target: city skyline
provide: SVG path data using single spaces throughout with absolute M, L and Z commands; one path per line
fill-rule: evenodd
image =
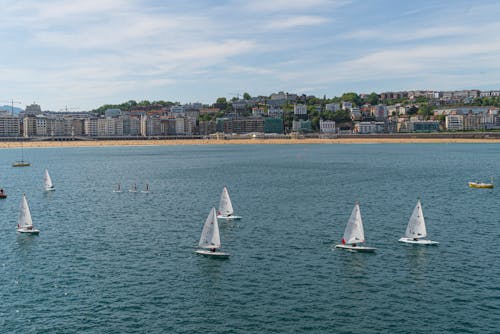
M 0 74 L 3 84 L 0 100 L 5 104 L 11 99 L 22 102 L 20 108 L 35 102 L 53 111 L 67 108 L 93 109 L 107 103 L 119 103 L 129 100 L 164 100 L 211 103 L 219 96 L 230 97 L 247 92 L 253 95 L 267 95 L 271 92 L 284 91 L 330 97 L 349 91 L 369 93 L 396 90 L 429 89 L 494 89 L 499 86 L 500 62 L 499 23 L 495 22 L 500 5 L 492 1 L 480 1 L 476 3 L 444 1 L 436 4 L 432 1 L 421 1 L 418 8 L 411 4 L 389 1 L 375 2 L 314 0 L 292 1 L 200 1 L 187 3 L 176 1 L 151 1 L 93 0 L 78 4 L 61 1 L 42 3 L 34 1 L 15 2 L 3 1 L 2 39 L 4 48 L 0 58 Z

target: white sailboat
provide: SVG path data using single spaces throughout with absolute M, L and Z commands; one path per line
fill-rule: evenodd
M 134 193 L 138 192 L 137 191 L 137 187 L 135 183 L 133 185 L 129 190 L 129 192 Z
M 121 188 L 121 184 L 119 183 L 118 182 L 117 187 L 115 190 L 112 191 L 115 193 L 120 193 L 122 192 Z
M 35 229 L 33 226 L 32 220 L 29 207 L 28 204 L 25 194 L 24 193 L 21 201 L 17 227 L 17 231 L 21 233 L 35 234 L 39 234 L 39 230 Z
M 45 185 L 45 190 L 48 191 L 55 191 L 55 188 L 52 181 L 48 171 L 49 170 L 45 169 L 44 181 Z
M 412 244 L 429 245 L 436 245 L 439 243 L 434 241 L 422 239 L 420 238 L 425 238 L 427 235 L 425 222 L 421 205 L 420 200 L 418 200 L 416 205 L 410 218 L 406 229 L 405 236 L 399 239 L 400 243 L 401 242 Z
M 212 208 L 205 222 L 200 239 L 199 244 L 199 249 L 195 251 L 195 253 L 206 256 L 217 258 L 229 258 L 229 253 L 217 251 L 217 249 L 221 248 L 221 244 L 219 231 L 216 212 L 215 208 Z
M 220 219 L 235 220 L 239 220 L 243 217 L 234 215 L 234 212 L 231 200 L 229 196 L 228 191 L 226 186 L 225 185 L 221 194 L 219 206 L 219 209 L 217 213 L 217 218 Z
M 140 192 L 142 193 L 146 193 L 146 194 L 150 192 L 149 188 L 149 184 L 146 184 L 145 187 L 145 189 Z
M 363 225 L 360 210 L 359 204 L 360 203 L 356 202 L 344 232 L 342 243 L 335 246 L 337 248 L 341 248 L 359 252 L 374 252 L 377 248 L 362 246 L 357 245 L 365 242 Z

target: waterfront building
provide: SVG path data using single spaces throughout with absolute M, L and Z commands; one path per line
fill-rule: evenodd
M 336 122 L 334 121 L 328 120 L 324 120 L 320 119 L 319 126 L 320 124 L 320 132 L 323 133 L 335 133 L 336 131 Z
M 140 135 L 143 136 L 156 136 L 161 135 L 162 131 L 161 121 L 159 116 L 154 116 L 142 115 L 140 121 Z
M 84 131 L 84 119 L 74 118 L 69 118 L 65 120 L 68 127 L 66 130 L 66 135 L 68 134 L 72 136 L 79 136 L 83 135 Z
M 482 114 L 472 114 L 472 112 L 467 113 L 469 114 L 463 116 L 463 130 L 484 130 L 485 126 L 485 116 Z
M 176 117 L 175 120 L 175 134 L 177 135 L 181 135 L 185 134 L 185 119 L 182 117 Z
M 292 131 L 295 132 L 312 132 L 312 125 L 310 120 L 306 120 L 300 119 L 298 120 L 294 120 L 292 123 Z
M 361 134 L 382 133 L 387 132 L 385 122 L 384 122 L 362 121 L 364 122 L 359 122 L 355 123 L 354 128 L 354 133 Z
M 0 137 L 8 137 L 12 136 L 16 137 L 20 136 L 20 118 L 9 115 L 2 115 L 0 118 Z
M 83 133 L 84 135 L 93 137 L 98 135 L 97 126 L 97 120 L 99 120 L 95 117 L 84 118 L 84 128 Z
M 280 118 L 265 118 L 264 121 L 264 133 L 280 133 L 280 134 L 284 133 L 284 127 L 283 120 Z
M 216 122 L 212 120 L 210 121 L 200 121 L 199 124 L 199 131 L 200 135 L 208 135 L 216 132 Z
M 61 117 L 56 117 L 58 118 L 47 118 L 47 135 L 54 137 L 55 136 L 63 136 L 68 135 L 67 130 L 66 124 L 65 120 Z
M 224 118 L 216 118 L 216 132 L 227 133 L 232 133 L 233 131 L 232 127 L 232 123 L 230 119 L 226 117 L 222 117 Z
M 23 137 L 31 137 L 36 135 L 36 120 L 35 116 L 25 116 L 23 119 L 22 127 L 23 131 Z
M 447 115 L 445 119 L 445 126 L 448 131 L 459 131 L 463 130 L 463 115 Z
M 35 118 L 35 128 L 36 126 L 35 132 L 37 136 L 47 136 L 48 134 L 48 130 L 47 132 L 48 127 L 47 122 L 47 117 L 44 115 L 36 115 Z
M 411 120 L 409 123 L 409 132 L 438 132 L 439 130 L 439 121 L 427 120 L 428 121 L 420 120 Z
M 247 117 L 249 118 L 231 119 L 232 125 L 232 133 L 239 133 L 237 134 L 248 133 L 257 132 L 264 133 L 264 119 L 259 117 Z

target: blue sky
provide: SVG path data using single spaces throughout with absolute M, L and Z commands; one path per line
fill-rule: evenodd
M 0 38 L 2 45 L 0 56 L 0 104 L 12 99 L 22 102 L 22 107 L 36 101 L 45 110 L 58 110 L 65 107 L 89 110 L 106 103 L 119 103 L 129 100 L 162 100 L 213 103 L 219 96 L 231 97 L 247 92 L 251 95 L 268 95 L 273 92 L 284 91 L 331 97 L 350 91 L 371 93 L 393 90 L 430 89 L 441 90 L 464 89 L 500 89 L 500 4 L 496 1 L 432 1 L 264 0 L 243 1 L 239 0 L 159 1 L 148 0 L 24 1 L 0 0 L 2 11 Z

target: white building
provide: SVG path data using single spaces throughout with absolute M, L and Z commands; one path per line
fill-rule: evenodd
M 89 136 L 97 136 L 98 133 L 97 128 L 97 118 L 86 118 L 84 121 L 84 135 Z
M 445 121 L 445 126 L 448 131 L 460 131 L 464 129 L 463 124 L 463 115 L 447 115 Z
M 353 106 L 352 102 L 344 102 L 346 101 L 342 102 L 342 110 L 351 110 Z
M 385 132 L 385 123 L 383 122 L 359 122 L 354 125 L 354 132 L 360 134 L 381 133 Z
M 294 115 L 307 115 L 307 106 L 305 105 L 299 104 L 295 104 L 294 107 Z
M 161 135 L 162 128 L 161 126 L 161 122 L 159 117 L 153 117 L 145 115 L 143 115 L 140 120 L 140 124 L 141 128 L 140 134 L 143 136 L 156 136 Z
M 327 111 L 334 112 L 339 111 L 341 108 L 339 103 L 329 103 L 331 104 L 326 104 L 325 108 Z
M 322 120 L 321 118 L 320 123 L 320 132 L 323 133 L 336 133 L 336 123 L 335 121 L 327 120 Z
M 27 116 L 23 118 L 23 136 L 26 137 L 31 137 L 36 135 L 36 120 L 34 116 Z
M 38 115 L 35 117 L 36 135 L 41 136 L 47 136 L 48 134 L 48 130 L 47 132 L 48 127 L 47 122 L 47 118 L 43 115 Z
M 283 114 L 283 109 L 281 108 L 273 107 L 269 107 L 268 112 L 268 116 L 274 118 L 282 118 Z
M 181 135 L 185 134 L 185 119 L 182 117 L 179 117 L 175 118 L 175 133 L 179 135 Z
M 170 114 L 174 116 L 183 116 L 185 111 L 185 110 L 184 106 L 180 105 L 174 105 L 170 107 Z

